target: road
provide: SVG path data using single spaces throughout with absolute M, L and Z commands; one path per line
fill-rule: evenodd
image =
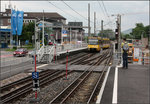
M 0 74 L 1 78 L 0 78 L 1 80 L 9 77 L 13 75 L 17 74 L 21 72 L 23 72 L 28 69 L 31 69 L 33 67 L 32 60 L 34 59 L 27 57 L 29 56 L 23 57 L 15 57 L 13 56 L 13 52 L 1 51 L 1 53 L 0 60 L 1 58 Z

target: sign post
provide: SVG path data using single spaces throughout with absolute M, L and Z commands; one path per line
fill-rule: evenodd
M 56 43 L 55 45 L 54 56 L 54 63 L 56 63 L 56 59 L 55 61 L 56 57 L 55 59 L 56 55 Z
M 66 81 L 67 79 L 67 74 L 68 62 L 68 57 L 69 53 L 67 49 L 66 58 Z
M 35 91 L 35 99 L 33 99 L 33 101 L 38 101 L 39 99 L 37 99 L 37 91 L 41 90 L 39 89 L 39 72 L 37 72 L 37 70 L 36 70 L 36 54 L 35 55 L 34 57 L 35 60 L 34 60 L 34 68 L 35 68 L 35 71 L 34 72 L 32 72 L 32 79 L 33 79 L 33 91 Z M 36 52 L 35 52 L 36 53 Z

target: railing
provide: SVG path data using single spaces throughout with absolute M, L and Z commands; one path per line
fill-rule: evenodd
M 47 56 L 46 61 L 51 62 L 54 56 L 54 51 L 55 47 L 53 46 L 46 46 L 45 49 L 45 54 L 47 54 L 48 58 Z
M 38 50 L 37 54 L 37 58 L 38 62 L 47 61 L 47 62 L 51 62 L 53 59 L 55 52 L 57 55 L 57 52 L 66 51 L 67 50 L 71 50 L 77 48 L 87 47 L 87 44 L 85 43 L 81 43 L 83 44 L 72 44 L 58 45 L 57 44 L 56 49 L 55 51 L 55 46 L 43 46 Z
M 71 50 L 77 48 L 87 47 L 87 43 L 83 43 L 81 44 L 71 44 L 57 45 L 56 48 L 57 52 L 66 51 L 67 50 Z
M 42 58 L 44 54 L 44 46 L 42 46 L 37 53 L 37 58 L 39 63 Z

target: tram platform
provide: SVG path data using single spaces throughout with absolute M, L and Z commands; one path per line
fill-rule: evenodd
M 74 47 L 68 48 L 61 50 L 57 51 L 57 56 L 63 55 L 67 53 L 68 50 L 69 53 L 82 51 L 87 49 L 87 46 L 84 45 L 83 47 Z M 66 47 L 67 47 L 67 46 L 66 45 Z
M 149 66 L 147 65 L 129 64 L 129 65 L 128 69 L 124 69 L 120 67 L 114 67 L 116 66 L 111 67 L 108 75 L 106 83 L 105 82 L 105 87 L 103 91 L 102 97 L 99 99 L 98 97 L 97 103 L 104 104 L 150 104 L 150 96 L 149 92 L 150 84 L 149 75 L 150 73 Z

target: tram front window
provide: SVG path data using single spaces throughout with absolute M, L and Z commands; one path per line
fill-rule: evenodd
M 89 40 L 89 45 L 97 45 L 98 44 L 98 40 Z

